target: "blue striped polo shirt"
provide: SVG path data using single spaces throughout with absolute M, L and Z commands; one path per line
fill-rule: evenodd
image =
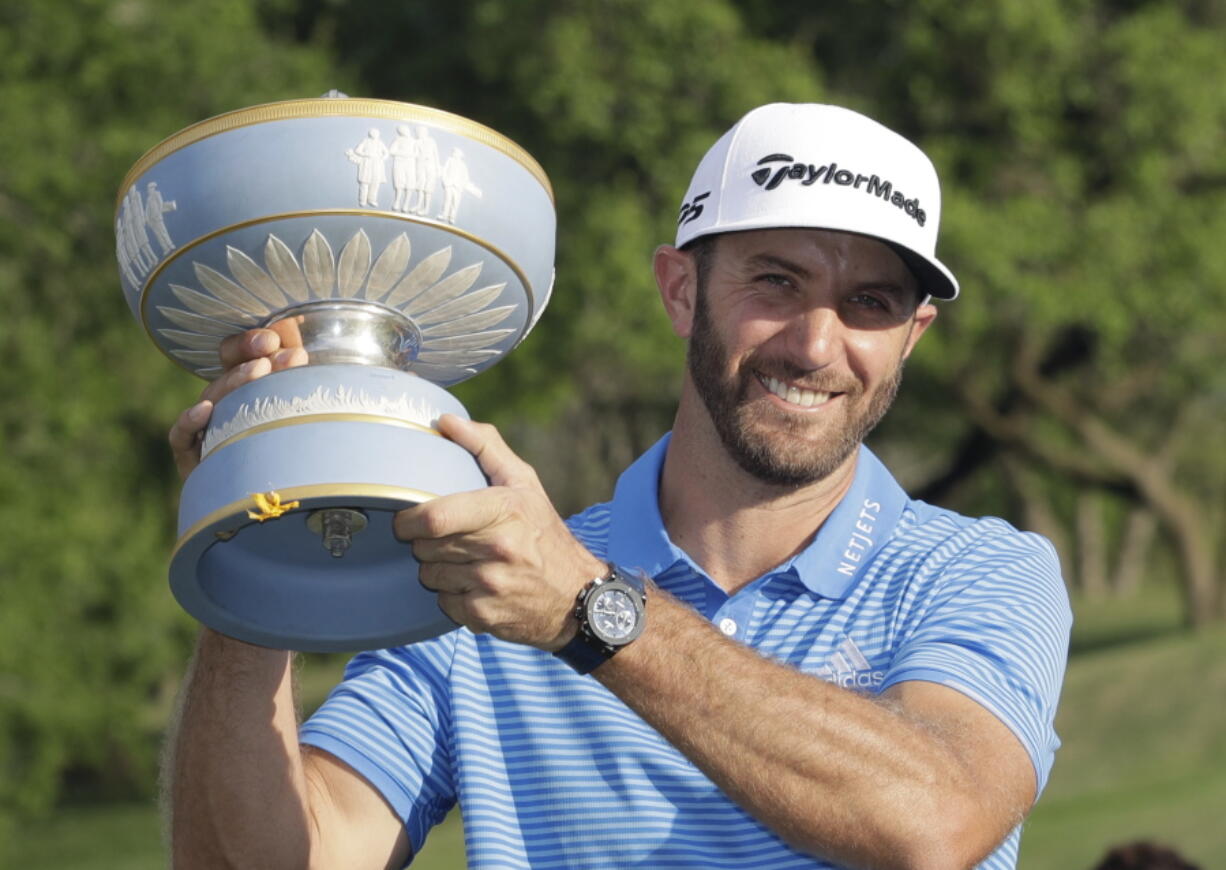
M 580 676 L 548 653 L 460 629 L 430 641 L 357 655 L 325 704 L 301 728 L 301 741 L 331 752 L 369 779 L 403 820 L 414 852 L 457 801 L 462 806 L 469 868 L 823 868 L 835 865 L 796 852 L 730 800 L 686 758 L 593 678 Z M 728 597 L 667 536 L 658 509 L 658 481 L 668 442 L 667 435 L 620 476 L 612 501 L 593 506 L 569 521 L 572 531 L 596 556 L 649 573 L 656 583 L 710 619 L 720 630 L 770 657 L 852 690 L 875 694 L 906 680 L 942 683 L 977 700 L 1009 727 L 1030 755 L 1041 790 L 1058 744 L 1052 724 L 1065 661 L 1070 614 L 1055 555 L 1047 541 L 994 518 L 970 519 L 909 498 L 868 448 L 862 448 L 851 488 L 804 551 Z M 1017 830 L 980 866 L 996 870 L 1015 866 L 1019 834 Z

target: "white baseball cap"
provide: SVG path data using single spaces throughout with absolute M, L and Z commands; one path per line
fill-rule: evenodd
M 939 299 L 955 299 L 960 288 L 954 275 L 935 255 L 940 213 L 940 189 L 936 169 L 924 153 L 912 142 L 875 121 L 851 110 L 831 105 L 773 103 L 751 110 L 715 143 L 700 162 L 681 206 L 675 245 L 679 248 L 699 237 L 719 233 L 768 228 L 817 228 L 855 233 L 879 239 L 893 247 L 913 271 L 925 292 Z

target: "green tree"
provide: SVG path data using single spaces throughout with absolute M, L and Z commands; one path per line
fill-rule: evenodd
M 746 17 L 768 37 L 804 42 L 822 65 L 832 94 L 867 109 L 923 144 L 943 172 L 946 194 L 941 251 L 963 281 L 964 296 L 948 307 L 911 365 L 912 396 L 881 434 L 902 453 L 908 441 L 928 454 L 929 483 L 920 492 L 973 509 L 1045 517 L 1058 538 L 1073 531 L 1067 570 L 1093 577 L 1104 565 L 1103 546 L 1118 552 L 1115 574 L 1129 576 L 1153 520 L 1175 556 L 1190 625 L 1226 617 L 1222 564 L 1226 459 L 1223 455 L 1226 383 L 1219 357 L 1226 334 L 1226 249 L 1219 243 L 1226 226 L 1226 92 L 1212 84 L 1226 76 L 1226 4 L 1188 0 L 1132 3 L 1107 0 L 989 0 L 969 6 L 947 0 L 845 4 L 837 8 L 799 2 L 745 2 Z M 1104 515 L 1095 505 L 1100 496 L 1116 506 Z M 1112 515 L 1114 530 L 1098 529 Z
M 167 592 L 165 564 L 172 537 L 177 492 L 163 432 L 200 385 L 163 361 L 132 319 L 120 292 L 114 254 L 113 211 L 118 185 L 126 170 L 145 149 L 189 123 L 231 108 L 275 98 L 318 94 L 333 84 L 326 55 L 314 48 L 267 38 L 247 1 L 215 0 L 176 6 L 138 0 L 29 3 L 0 1 L 0 260 L 0 445 L 0 638 L 0 817 L 46 808 L 66 780 L 108 789 L 150 789 L 156 744 L 192 630 Z

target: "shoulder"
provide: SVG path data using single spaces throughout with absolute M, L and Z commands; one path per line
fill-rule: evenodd
M 1046 537 L 1018 529 L 1000 517 L 969 517 L 918 501 L 909 502 L 890 542 L 881 551 L 880 570 L 896 584 L 903 581 L 907 595 L 930 601 L 941 599 L 1003 604 L 1025 600 L 1029 607 L 1038 607 L 1061 624 L 1070 618 L 1067 594 L 1057 553 Z
M 922 553 L 930 563 L 948 568 L 957 567 L 969 568 L 986 560 L 991 562 L 1020 560 L 1047 567 L 1059 575 L 1059 564 L 1055 549 L 1046 538 L 1036 533 L 1020 530 L 1005 520 L 994 516 L 970 517 L 914 499 L 906 508 L 895 532 L 893 544 Z

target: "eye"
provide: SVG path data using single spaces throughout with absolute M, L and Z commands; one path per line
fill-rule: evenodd
M 889 301 L 877 295 L 869 293 L 861 293 L 849 298 L 851 302 L 856 305 L 869 310 L 886 312 L 891 310 L 892 306 L 890 305 Z
M 793 280 L 787 275 L 780 273 L 764 273 L 754 278 L 754 283 L 764 284 L 777 287 L 786 288 L 791 288 L 795 286 Z

